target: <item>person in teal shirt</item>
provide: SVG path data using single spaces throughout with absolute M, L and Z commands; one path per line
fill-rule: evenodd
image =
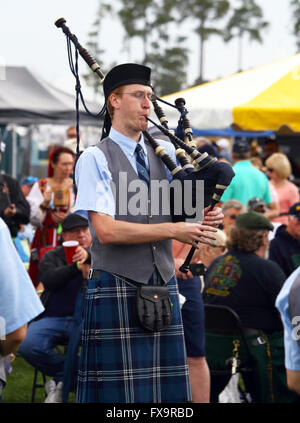
M 228 187 L 221 198 L 222 203 L 232 199 L 236 199 L 243 203 L 246 207 L 248 201 L 254 197 L 258 197 L 264 200 L 267 205 L 272 209 L 272 200 L 270 192 L 268 179 L 266 175 L 251 164 L 250 157 L 250 144 L 245 140 L 242 139 L 235 141 L 232 151 L 233 163 L 233 168 L 235 175 Z

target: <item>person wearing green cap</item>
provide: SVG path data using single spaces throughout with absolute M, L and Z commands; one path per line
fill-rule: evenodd
M 215 260 L 208 268 L 205 280 L 206 285 L 204 303 L 227 306 L 236 312 L 240 318 L 244 328 L 249 348 L 257 367 L 257 371 L 254 383 L 245 377 L 246 388 L 255 402 L 293 402 L 296 396 L 287 389 L 284 368 L 284 357 L 283 330 L 280 317 L 275 306 L 276 298 L 286 278 L 282 270 L 276 263 L 264 258 L 268 248 L 268 232 L 274 228 L 267 218 L 259 213 L 253 211 L 238 215 L 236 225 L 231 229 L 227 243 L 228 252 Z M 224 359 L 228 342 L 224 336 L 224 349 L 219 346 L 218 351 L 214 350 L 215 341 L 214 334 L 206 338 L 207 350 L 207 360 L 209 365 L 211 359 Z M 228 377 L 223 386 L 218 386 L 220 391 L 216 392 L 213 378 L 211 383 L 212 397 L 216 399 L 228 381 Z M 228 359 L 232 354 L 232 341 L 228 353 Z M 272 367 L 272 378 L 269 371 Z M 269 359 L 266 352 L 270 351 Z

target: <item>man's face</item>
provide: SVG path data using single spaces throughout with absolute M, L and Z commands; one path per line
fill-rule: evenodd
M 70 127 L 69 129 L 68 127 L 67 134 L 67 139 L 73 139 L 77 137 L 76 127 Z
M 64 241 L 68 241 L 75 240 L 79 242 L 79 245 L 86 249 L 89 248 L 92 242 L 92 238 L 90 232 L 89 227 L 77 227 L 79 228 L 74 228 L 74 229 L 63 232 L 63 237 Z
M 236 209 L 232 207 L 227 210 L 224 216 L 223 224 L 224 226 L 224 232 L 227 234 L 229 234 L 230 228 L 235 224 L 237 216 L 241 213 L 241 210 Z
M 300 240 L 300 222 L 296 216 L 289 216 L 288 221 L 287 230 L 295 239 Z
M 117 120 L 117 123 L 120 123 L 131 131 L 146 131 L 148 124 L 146 117 L 150 115 L 152 89 L 148 86 L 137 84 L 123 86 L 122 95 L 118 96 L 113 95 L 112 104 L 115 108 L 114 116 Z

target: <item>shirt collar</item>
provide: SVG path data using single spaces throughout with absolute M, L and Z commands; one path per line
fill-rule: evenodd
M 134 156 L 135 150 L 137 144 L 136 141 L 135 141 L 119 132 L 112 127 L 111 127 L 110 131 L 109 136 L 114 142 L 116 142 L 127 156 Z M 147 156 L 147 152 L 144 140 L 144 137 L 142 133 L 140 138 L 139 143 L 143 149 L 145 155 Z

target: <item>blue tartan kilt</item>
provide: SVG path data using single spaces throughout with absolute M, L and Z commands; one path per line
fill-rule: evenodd
M 87 290 L 84 309 L 84 317 L 76 402 L 82 403 L 100 402 L 105 403 L 148 403 L 181 402 L 191 401 L 190 385 L 181 315 L 179 303 L 177 283 L 174 276 L 168 283 L 172 305 L 173 317 L 171 325 L 162 332 L 150 332 L 143 328 L 139 321 L 136 308 L 136 285 L 103 271 L 99 279 L 91 279 Z

